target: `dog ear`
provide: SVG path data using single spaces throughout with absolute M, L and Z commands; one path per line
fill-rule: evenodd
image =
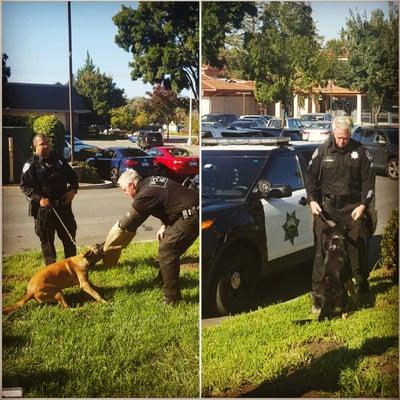
M 83 255 L 84 259 L 85 258 L 91 255 L 91 254 L 94 252 L 90 249 L 86 251 Z

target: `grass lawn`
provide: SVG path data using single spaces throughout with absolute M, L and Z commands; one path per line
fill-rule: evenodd
M 309 293 L 287 302 L 271 306 L 224 320 L 220 325 L 202 328 L 202 394 L 206 397 L 236 397 L 240 395 L 246 397 L 390 397 L 399 398 L 398 377 L 398 285 L 393 283 L 386 270 L 380 269 L 373 272 L 370 278 L 371 292 L 364 301 L 363 306 L 351 313 L 347 319 L 335 319 L 320 323 L 310 314 L 311 302 Z
M 66 310 L 57 305 L 39 305 L 33 300 L 14 313 L 3 318 L 3 387 L 23 387 L 25 397 L 199 397 L 199 329 L 198 242 L 197 240 L 182 258 L 181 275 L 183 302 L 175 307 L 162 305 L 162 290 L 153 280 L 157 275 L 157 243 L 133 243 L 124 250 L 118 267 L 106 269 L 101 262 L 90 271 L 90 279 L 100 293 L 108 300 L 107 304 L 96 303 L 77 287 L 66 290 L 66 298 L 74 309 Z M 3 263 L 3 305 L 6 306 L 20 299 L 25 292 L 30 277 L 41 267 L 42 259 L 40 252 L 36 251 L 4 258 Z

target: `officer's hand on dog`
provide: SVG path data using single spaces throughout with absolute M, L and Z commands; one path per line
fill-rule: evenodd
M 318 202 L 314 201 L 310 201 L 310 207 L 313 215 L 318 215 L 320 214 L 322 210 Z
M 355 221 L 362 217 L 366 208 L 367 207 L 363 204 L 361 204 L 354 209 L 351 214 L 353 220 Z
M 51 203 L 49 199 L 44 197 L 42 197 L 39 202 L 41 207 L 50 207 Z
M 64 196 L 63 199 L 65 204 L 71 203 L 75 195 L 75 191 L 73 190 L 68 191 Z
M 165 232 L 166 228 L 165 224 L 164 226 L 163 224 L 159 230 L 158 229 L 157 236 L 157 240 L 160 242 L 164 237 Z

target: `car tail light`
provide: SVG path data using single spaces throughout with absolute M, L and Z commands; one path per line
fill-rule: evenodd
M 180 160 L 175 160 L 174 159 L 173 164 L 181 164 L 184 162 Z
M 331 133 L 328 131 L 323 131 L 319 134 L 324 135 L 328 135 Z
M 135 160 L 125 160 L 124 163 L 127 168 L 131 168 L 139 165 L 139 162 Z
M 311 132 L 304 131 L 303 130 L 302 135 L 303 140 L 308 140 L 310 133 Z

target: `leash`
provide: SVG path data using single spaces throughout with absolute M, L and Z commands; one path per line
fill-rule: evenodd
M 58 219 L 65 230 L 72 243 L 76 246 L 77 246 L 75 241 L 67 228 L 63 222 L 61 218 L 53 206 L 52 209 L 54 213 Z
M 333 220 L 329 219 L 328 218 L 328 213 L 327 215 L 326 211 L 321 211 L 319 215 L 323 221 L 324 222 L 330 227 L 333 228 L 337 225 Z

